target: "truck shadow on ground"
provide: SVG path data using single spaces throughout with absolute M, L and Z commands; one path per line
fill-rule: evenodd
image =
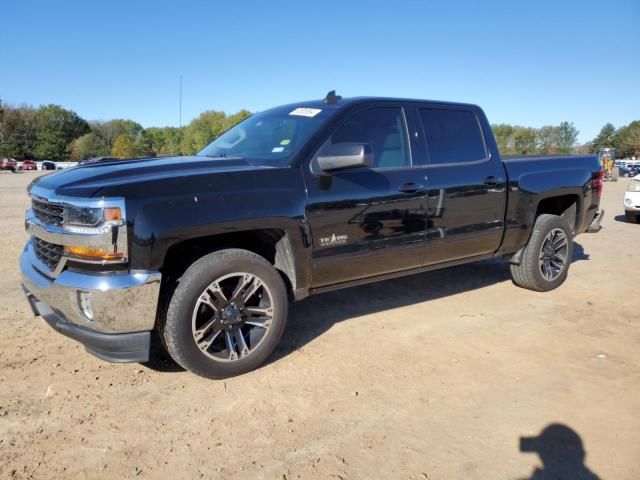
M 400 308 L 478 289 L 511 280 L 508 264 L 500 259 L 493 259 L 484 261 L 417 274 L 318 295 L 290 305 L 288 324 L 279 346 L 267 363 L 275 361 L 302 347 L 321 335 L 336 323 L 353 318 Z M 590 257 L 579 243 L 574 243 L 574 249 L 572 263 L 589 259 Z
M 318 295 L 290 305 L 288 324 L 279 345 L 266 363 L 272 363 L 309 343 L 324 333 L 336 323 L 357 317 L 399 308 L 482 288 L 502 282 L 511 281 L 508 265 L 499 258 L 389 280 Z M 144 364 L 155 371 L 176 372 L 184 370 L 171 359 L 160 344 L 156 335 L 152 340 L 151 360 Z M 574 242 L 573 262 L 589 259 L 582 246 Z
M 520 437 L 520 452 L 525 453 L 535 453 L 539 456 L 543 467 L 534 469 L 530 477 L 524 477 L 519 480 L 550 480 L 565 479 L 588 480 L 600 480 L 598 476 L 592 472 L 584 463 L 586 454 L 581 437 L 571 428 L 563 424 L 556 423 L 546 426 L 537 437 Z

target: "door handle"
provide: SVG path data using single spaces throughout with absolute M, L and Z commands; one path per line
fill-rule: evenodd
M 498 185 L 500 181 L 497 177 L 493 176 L 489 176 L 484 179 L 483 184 L 489 186 L 494 186 Z
M 398 188 L 399 191 L 403 193 L 415 193 L 421 191 L 425 189 L 424 185 L 411 182 L 410 183 L 406 183 L 402 185 Z

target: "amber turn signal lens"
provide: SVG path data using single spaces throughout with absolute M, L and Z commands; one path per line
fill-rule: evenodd
M 123 253 L 118 253 L 108 252 L 102 249 L 83 247 L 69 246 L 65 246 L 65 253 L 72 257 L 89 260 L 123 260 L 124 256 Z
M 104 209 L 104 220 L 108 222 L 118 222 L 122 221 L 122 213 L 120 208 L 118 207 L 107 207 L 105 208 Z

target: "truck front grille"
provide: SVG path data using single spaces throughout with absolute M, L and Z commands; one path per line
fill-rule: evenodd
M 63 247 L 64 246 L 50 243 L 36 237 L 32 237 L 32 240 L 35 253 L 38 259 L 44 263 L 52 271 L 54 271 L 60 262 L 63 252 Z
M 59 205 L 49 203 L 32 198 L 32 209 L 34 214 L 42 223 L 52 225 L 62 225 L 63 219 L 63 207 Z

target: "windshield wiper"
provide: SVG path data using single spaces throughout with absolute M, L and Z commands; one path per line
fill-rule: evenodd
M 221 153 L 219 154 L 209 154 L 205 155 L 206 157 L 213 158 L 224 158 L 228 156 L 227 154 Z

